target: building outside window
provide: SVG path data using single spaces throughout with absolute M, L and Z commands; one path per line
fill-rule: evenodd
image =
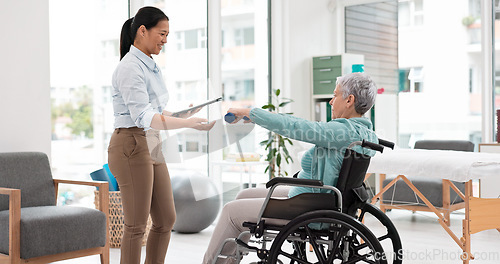
M 424 11 L 423 6 L 424 0 L 404 0 L 399 2 L 399 27 L 408 27 L 423 26 L 424 22 Z
M 472 19 L 470 24 L 466 23 L 468 17 L 476 17 L 480 12 L 480 0 L 463 1 L 443 0 L 439 1 L 427 0 L 399 0 L 399 8 L 398 49 L 400 80 L 400 88 L 398 108 L 399 120 L 399 146 L 404 147 L 413 147 L 415 141 L 422 139 L 452 139 L 471 140 L 477 145 L 481 139 L 481 58 L 480 35 L 474 35 L 480 32 L 480 21 Z M 445 15 L 441 10 L 447 10 Z M 474 41 L 470 36 L 476 36 Z
M 113 127 L 113 114 L 111 102 L 111 75 L 119 60 L 119 34 L 123 23 L 127 18 L 128 3 L 125 1 L 49 0 L 50 30 L 50 41 L 52 122 L 51 166 L 54 177 L 79 180 L 90 180 L 90 172 L 101 168 L 107 162 L 106 150 Z M 74 203 L 93 207 L 94 188 L 70 186 L 61 185 L 59 202 L 66 204 Z

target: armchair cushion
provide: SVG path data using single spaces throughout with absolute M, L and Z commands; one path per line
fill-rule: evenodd
M 0 186 L 10 188 L 21 189 L 21 207 L 44 206 L 51 205 L 55 205 L 56 198 L 54 185 L 49 162 L 46 154 L 37 152 L 15 152 L 11 153 L 0 153 Z M 7 210 L 9 205 L 8 197 L 4 195 L 0 195 L 0 211 Z
M 27 207 L 21 209 L 21 224 L 20 228 L 21 238 L 21 248 L 20 252 L 21 258 L 26 259 L 47 255 L 98 247 L 104 247 L 106 240 L 106 218 L 104 213 L 98 210 L 84 207 L 62 206 L 39 206 L 37 207 Z M 0 211 L 0 253 L 8 254 L 9 250 L 9 210 Z

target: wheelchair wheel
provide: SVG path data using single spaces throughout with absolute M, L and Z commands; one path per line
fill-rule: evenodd
M 368 203 L 364 203 L 360 208 L 357 218 L 361 222 L 365 217 L 369 218 L 373 217 L 377 219 L 382 225 L 382 227 L 376 229 L 375 227 L 370 229 L 374 234 L 377 238 L 383 247 L 387 258 L 388 262 L 394 264 L 398 264 L 402 263 L 403 256 L 401 239 L 394 225 L 387 215 L 375 206 Z
M 328 263 L 373 263 L 386 264 L 385 256 L 383 249 L 378 240 L 367 227 L 357 220 L 349 215 L 334 211 L 319 210 L 303 214 L 290 222 L 281 230 L 275 239 L 271 247 L 267 263 L 300 263 L 304 264 L 309 263 L 317 263 L 321 264 Z M 306 245 L 308 242 L 313 248 L 313 252 L 308 252 Z

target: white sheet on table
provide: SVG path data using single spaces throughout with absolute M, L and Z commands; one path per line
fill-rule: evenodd
M 408 149 L 394 149 L 396 150 L 385 149 L 383 154 L 378 153 L 372 158 L 368 169 L 368 173 L 376 173 L 404 175 L 408 177 L 434 177 L 442 179 L 447 179 L 461 182 L 465 182 L 472 179 L 477 179 L 485 177 L 500 177 L 500 154 L 471 152 L 436 150 Z

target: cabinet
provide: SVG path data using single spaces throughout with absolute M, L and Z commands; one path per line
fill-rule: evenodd
M 311 75 L 312 77 L 311 91 L 312 101 L 312 120 L 321 121 L 330 121 L 331 117 L 331 108 L 328 103 L 332 97 L 336 84 L 337 77 L 352 72 L 352 64 L 364 64 L 364 56 L 359 54 L 343 53 L 343 54 L 314 57 L 312 59 Z

